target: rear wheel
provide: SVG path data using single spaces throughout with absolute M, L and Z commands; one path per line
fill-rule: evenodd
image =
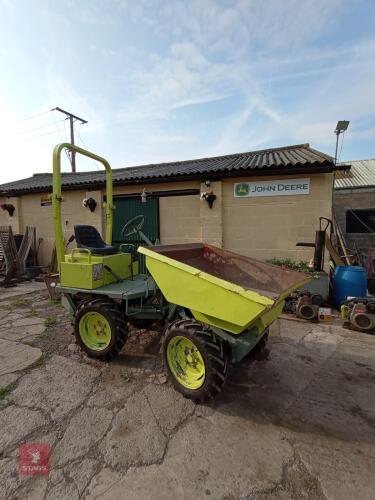
M 188 319 L 175 321 L 168 327 L 163 338 L 163 350 L 164 362 L 169 376 L 175 388 L 185 396 L 197 402 L 203 402 L 216 396 L 221 390 L 226 380 L 229 356 L 225 344 L 210 328 L 197 321 Z
M 127 327 L 123 315 L 115 303 L 108 299 L 94 299 L 82 303 L 78 309 L 75 318 L 75 333 L 76 341 L 80 346 L 90 357 L 106 361 L 112 360 L 124 346 L 127 338 Z

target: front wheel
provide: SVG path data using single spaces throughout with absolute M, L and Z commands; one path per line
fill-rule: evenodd
M 111 300 L 98 298 L 81 303 L 77 311 L 75 318 L 74 331 L 77 343 L 90 357 L 106 361 L 112 360 L 122 349 L 127 339 L 127 327 L 123 315 L 115 303 Z
M 175 388 L 185 396 L 197 402 L 203 402 L 214 397 L 221 391 L 226 379 L 228 367 L 229 354 L 223 341 L 210 328 L 194 320 L 187 319 L 174 321 L 167 329 L 163 338 L 163 352 L 164 362 L 169 376 Z

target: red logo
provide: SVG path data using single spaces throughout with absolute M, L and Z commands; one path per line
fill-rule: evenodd
M 50 445 L 46 444 L 24 444 L 19 446 L 19 476 L 46 475 L 50 474 Z

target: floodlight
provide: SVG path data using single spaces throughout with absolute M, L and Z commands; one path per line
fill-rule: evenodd
M 345 120 L 339 120 L 336 126 L 335 132 L 337 135 L 341 133 L 346 131 L 348 127 L 350 122 Z

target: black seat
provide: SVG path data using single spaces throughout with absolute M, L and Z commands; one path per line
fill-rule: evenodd
M 116 247 L 106 244 L 95 227 L 88 225 L 75 225 L 74 228 L 75 237 L 78 248 L 84 248 L 90 250 L 91 253 L 95 255 L 109 255 L 116 254 L 118 251 Z

